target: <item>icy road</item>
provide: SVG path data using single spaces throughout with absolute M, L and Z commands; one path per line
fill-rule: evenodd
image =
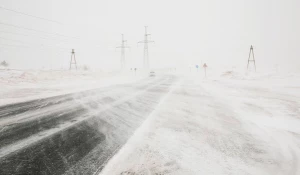
M 65 95 L 4 106 L 0 107 L 0 174 L 6 175 L 13 174 L 93 174 L 100 171 L 105 164 L 128 139 L 154 109 L 164 95 L 168 92 L 170 87 L 177 79 L 173 76 L 165 76 L 160 78 L 149 78 L 132 84 L 111 86 L 111 87 L 86 91 L 79 93 Z
M 274 174 L 295 175 L 300 174 L 300 101 L 299 86 L 288 87 L 282 90 L 269 88 L 268 84 L 264 87 L 237 81 L 204 81 L 198 77 L 180 77 L 172 75 L 167 75 L 149 78 L 134 83 L 114 86 L 15 104 L 0 107 L 0 174 L 103 174 L 107 175 L 170 174 L 234 174 L 238 175 L 249 174 Z

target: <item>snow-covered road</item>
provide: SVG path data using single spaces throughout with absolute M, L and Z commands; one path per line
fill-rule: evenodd
M 125 175 L 152 174 L 189 174 L 193 175 L 204 174 L 231 174 L 242 175 L 246 174 L 257 175 L 300 175 L 300 92 L 299 79 L 294 79 L 294 85 L 281 84 L 285 80 L 279 80 L 275 82 L 264 80 L 260 82 L 253 80 L 240 81 L 236 80 L 221 80 L 213 81 L 192 77 L 183 77 L 179 83 L 173 86 L 169 93 L 156 109 L 138 129 L 125 145 L 109 162 L 100 174 L 106 175 L 119 174 Z

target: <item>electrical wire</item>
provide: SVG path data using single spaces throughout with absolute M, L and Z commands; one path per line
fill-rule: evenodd
M 24 29 L 27 30 L 37 32 L 49 34 L 53 35 L 60 36 L 67 38 L 75 39 L 80 40 L 86 40 L 90 41 L 90 39 L 84 39 L 82 38 L 69 36 L 57 33 L 49 32 L 41 30 L 33 29 L 34 28 L 29 28 L 25 27 L 12 24 L 11 24 L 0 22 L 0 24 L 10 26 L 16 28 Z M 98 47 L 100 46 L 96 44 L 88 44 L 90 45 L 94 45 Z M 96 42 L 98 41 L 94 41 L 92 42 Z
M 20 42 L 21 43 L 26 44 L 30 47 L 37 47 L 35 48 L 40 47 L 45 47 L 59 49 L 63 51 L 65 51 L 68 49 L 66 48 L 65 48 L 53 45 L 48 45 L 37 43 L 31 43 L 18 40 L 11 39 L 0 37 L 0 39 L 8 40 L 16 42 Z
M 81 38 L 71 36 L 67 36 L 62 34 L 51 32 L 40 30 L 29 28 L 25 27 L 12 24 L 1 22 L 0 23 L 0 24 L 13 27 L 16 28 L 17 28 L 33 31 L 43 33 L 54 35 L 59 36 L 65 37 L 68 38 L 79 39 Z
M 0 10 L 1 9 L 12 12 L 17 13 L 23 15 L 24 15 L 38 19 L 46 21 L 55 23 L 60 24 L 64 24 L 62 23 L 61 22 L 49 19 L 37 16 L 22 12 L 12 9 L 7 8 L 2 6 L 0 6 Z
M 64 37 L 69 38 L 82 40 L 86 40 L 90 41 L 90 39 L 86 39 L 77 37 L 69 36 L 58 33 L 56 33 L 40 30 L 25 27 L 12 24 L 1 22 L 0 23 L 0 24 L 9 26 L 21 29 L 23 29 L 37 32 L 49 34 Z M 19 14 L 28 16 L 39 19 L 51 22 L 54 22 L 63 25 L 67 25 L 62 23 L 61 22 L 45 18 L 34 15 L 33 15 L 19 11 L 12 9 L 4 7 L 0 5 L 0 9 L 1 9 L 12 12 L 17 13 Z M 92 45 L 96 45 L 98 44 L 94 44 Z M 98 41 L 93 41 L 96 42 Z

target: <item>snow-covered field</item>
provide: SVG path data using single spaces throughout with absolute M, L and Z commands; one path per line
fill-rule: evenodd
M 119 174 L 135 175 L 140 174 L 191 174 L 195 175 L 202 174 L 233 174 L 240 175 L 244 174 L 261 175 L 277 174 L 284 175 L 296 175 L 300 173 L 300 74 L 279 75 L 275 74 L 256 74 L 246 75 L 233 72 L 227 72 L 218 77 L 203 79 L 203 76 L 184 76 L 167 94 L 156 109 L 140 127 L 121 150 L 110 160 L 105 168 L 101 173 L 106 175 Z
M 109 86 L 111 85 L 118 84 L 133 82 L 140 79 L 144 78 L 144 75 L 140 74 L 135 75 L 129 72 L 121 75 L 117 73 L 106 73 L 99 71 L 86 71 L 78 70 L 80 71 L 58 70 L 8 70 L 0 69 L 0 105 L 2 105 L 19 102 L 48 97 L 85 90 Z

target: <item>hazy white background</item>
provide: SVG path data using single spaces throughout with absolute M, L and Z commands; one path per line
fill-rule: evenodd
M 228 66 L 246 67 L 250 44 L 254 45 L 254 51 L 257 63 L 257 67 L 260 71 L 264 68 L 272 69 L 277 65 L 282 70 L 299 70 L 300 66 L 300 1 L 296 0 L 180 0 L 125 0 L 38 0 L 0 0 L 0 6 L 45 18 L 61 22 L 62 24 L 55 23 L 26 16 L 0 9 L 0 23 L 5 23 L 81 38 L 74 39 L 20 29 L 0 24 L 0 61 L 5 60 L 10 63 L 11 67 L 20 68 L 68 68 L 70 57 L 71 48 L 75 48 L 78 64 L 108 70 L 119 68 L 120 52 L 114 48 L 121 43 L 121 33 L 124 33 L 131 49 L 127 51 L 127 58 L 128 67 L 142 67 L 143 45 L 137 46 L 138 41 L 143 40 L 144 26 L 148 24 L 151 37 L 156 43 L 151 45 L 149 51 L 151 67 L 178 67 L 194 65 L 205 61 L 211 67 Z M 13 34 L 7 32 L 19 33 L 19 35 Z

